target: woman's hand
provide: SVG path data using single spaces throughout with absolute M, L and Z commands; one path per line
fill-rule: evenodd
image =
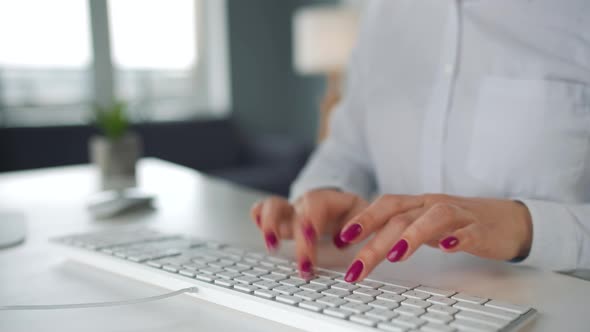
M 501 260 L 508 260 L 527 255 L 530 249 L 532 238 L 532 230 L 531 217 L 526 206 L 519 202 L 510 200 L 471 198 L 429 194 L 415 196 L 385 195 L 374 201 L 368 208 L 346 223 L 340 235 L 341 240 L 346 243 L 356 243 L 374 234 L 373 238 L 360 250 L 346 273 L 345 280 L 351 282 L 362 280 L 385 258 L 392 262 L 404 261 L 409 257 L 423 244 L 439 248 L 446 252 L 464 251 L 480 257 Z
M 306 193 L 293 204 L 281 197 L 274 196 L 254 204 L 251 210 L 251 217 L 263 234 L 268 251 L 277 250 L 280 239 L 295 239 L 296 245 L 296 255 L 301 276 L 307 279 L 311 278 L 316 260 L 316 251 L 315 244 L 318 237 L 324 234 L 332 234 L 334 244 L 339 248 L 346 247 L 346 243 L 341 242 L 339 236 L 342 225 L 368 206 L 367 202 L 354 194 L 328 189 L 322 189 Z

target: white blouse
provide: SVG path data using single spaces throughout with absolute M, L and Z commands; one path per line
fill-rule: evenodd
M 345 98 L 334 112 L 329 136 L 318 148 L 292 188 L 292 199 L 313 188 L 334 187 L 369 197 L 374 194 L 393 193 L 406 194 L 439 193 L 467 196 L 513 198 L 522 200 L 529 208 L 533 221 L 533 244 L 529 255 L 522 263 L 560 271 L 590 269 L 590 0 L 383 0 L 370 3 L 361 26 L 360 37 L 349 67 Z

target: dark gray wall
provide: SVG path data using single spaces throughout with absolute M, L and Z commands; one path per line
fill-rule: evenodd
M 295 73 L 292 64 L 292 54 L 291 25 L 293 12 L 300 6 L 334 1 L 288 0 L 228 0 L 228 12 L 232 89 L 233 114 L 239 126 L 248 133 L 281 133 L 308 141 L 315 141 L 319 116 L 318 109 L 323 90 L 324 83 L 321 77 L 304 77 Z

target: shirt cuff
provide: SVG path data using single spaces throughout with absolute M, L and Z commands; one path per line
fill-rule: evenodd
M 576 269 L 577 263 L 577 242 L 578 236 L 575 218 L 569 211 L 567 207 L 562 204 L 550 202 L 524 199 L 517 199 L 521 202 L 526 205 L 530 213 L 532 220 L 532 243 L 530 251 L 527 257 L 516 263 L 525 265 L 538 267 L 544 269 L 556 271 L 564 271 Z

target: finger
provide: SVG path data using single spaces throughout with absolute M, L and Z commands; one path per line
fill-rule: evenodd
M 277 250 L 279 246 L 280 226 L 283 223 L 288 223 L 293 213 L 293 209 L 288 201 L 281 197 L 274 196 L 265 200 L 262 207 L 260 215 L 261 217 L 261 227 L 264 237 L 267 249 L 271 252 Z
M 353 194 L 330 190 L 311 191 L 301 197 L 300 204 L 297 204 L 297 212 L 301 217 L 300 223 L 302 228 L 303 238 L 308 242 L 309 246 L 313 246 L 318 236 L 322 235 L 331 228 L 353 207 L 359 198 Z
M 293 232 L 295 242 L 295 253 L 298 264 L 299 275 L 303 278 L 307 280 L 311 279 L 313 275 L 313 268 L 315 264 L 315 248 L 311 248 L 309 243 L 304 234 L 303 227 L 301 226 L 302 220 L 301 216 L 299 215 L 295 217 L 294 223 Z
M 403 231 L 423 213 L 423 209 L 415 209 L 394 217 L 389 220 L 375 235 L 357 254 L 345 276 L 346 282 L 354 282 L 364 279 L 379 263 L 384 260 L 390 248 L 392 242 L 399 238 Z
M 363 211 L 369 205 L 362 199 L 357 197 L 355 203 L 353 203 L 353 208 L 347 212 L 344 216 L 334 222 L 334 226 L 332 230 L 332 240 L 334 245 L 339 249 L 343 249 L 349 246 L 350 244 L 341 240 L 340 235 L 343 228 L 347 221 L 355 217 Z
M 253 204 L 250 210 L 251 221 L 252 220 L 253 220 L 259 229 L 261 226 L 261 212 L 263 204 L 262 200 Z
M 390 218 L 407 211 L 411 209 L 419 208 L 424 205 L 424 196 L 400 195 L 384 195 L 377 199 L 367 208 L 361 213 L 346 224 L 340 235 L 342 241 L 349 243 L 356 243 L 361 241 L 376 230 L 383 226 Z
M 399 241 L 392 247 L 387 255 L 387 259 L 391 262 L 403 261 L 412 255 L 420 246 L 440 237 L 446 233 L 450 233 L 473 222 L 473 216 L 465 210 L 455 205 L 446 203 L 438 203 L 429 208 L 426 212 L 412 223 L 402 234 Z
M 477 251 L 482 241 L 483 234 L 486 234 L 481 225 L 477 224 L 471 224 L 456 230 L 452 233 L 439 241 L 439 248 L 444 251 L 449 253 L 461 251 L 472 252 Z

